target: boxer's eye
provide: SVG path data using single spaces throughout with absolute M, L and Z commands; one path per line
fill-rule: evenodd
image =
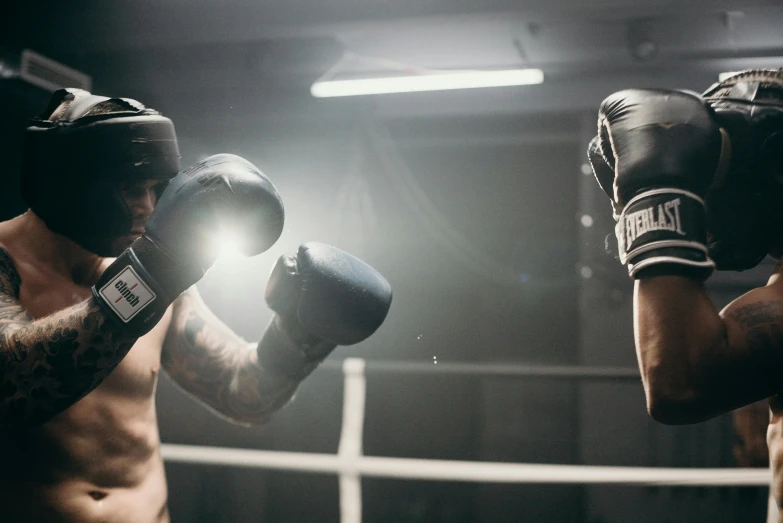
M 120 192 L 122 197 L 128 200 L 142 200 L 151 197 L 155 204 L 163 192 L 168 185 L 168 181 L 148 180 L 134 181 L 120 183 Z
M 152 189 L 154 191 L 158 198 L 160 198 L 168 186 L 169 185 L 169 181 L 162 181 L 155 184 Z
M 130 199 L 139 199 L 144 197 L 146 192 L 144 187 L 140 187 L 133 185 L 135 186 L 130 186 L 120 189 L 124 197 Z

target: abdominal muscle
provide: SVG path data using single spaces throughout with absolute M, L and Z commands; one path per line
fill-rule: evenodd
M 11 523 L 21 522 L 84 523 L 165 522 L 169 520 L 166 505 L 167 491 L 155 410 L 154 393 L 158 367 L 148 365 L 150 359 L 143 358 L 145 365 L 135 365 L 138 346 L 100 386 L 68 409 L 42 425 L 32 428 L 0 428 L 0 521 Z

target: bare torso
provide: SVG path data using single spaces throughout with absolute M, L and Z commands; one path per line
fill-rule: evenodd
M 42 425 L 34 428 L 0 427 L 0 508 L 0 520 L 10 523 L 35 521 L 95 523 L 100 522 L 168 522 L 166 483 L 160 448 L 154 398 L 161 357 L 162 343 L 170 318 L 170 311 L 151 332 L 139 339 L 119 365 L 97 388 L 66 410 Z M 106 260 L 78 275 L 65 277 L 29 256 L 25 245 L 29 240 L 16 235 L 13 222 L 0 223 L 0 243 L 11 256 L 21 279 L 19 302 L 33 318 L 39 318 L 71 306 L 90 297 L 90 285 L 111 260 Z
M 767 435 L 767 443 L 769 450 L 770 463 L 772 470 L 774 482 L 773 485 L 773 491 L 779 507 L 783 501 L 783 401 L 779 396 L 775 396 L 769 401 L 771 415 Z M 779 510 L 779 521 L 783 521 L 783 510 Z

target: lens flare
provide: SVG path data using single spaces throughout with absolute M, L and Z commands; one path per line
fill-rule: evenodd
M 214 248 L 218 255 L 218 260 L 223 261 L 235 261 L 246 257 L 242 254 L 243 240 L 241 236 L 235 233 L 223 232 L 215 238 L 215 244 Z

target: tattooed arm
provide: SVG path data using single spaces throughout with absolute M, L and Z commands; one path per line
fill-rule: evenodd
M 35 424 L 44 422 L 67 408 L 95 388 L 117 365 L 135 342 L 135 338 L 125 338 L 112 331 L 94 299 L 90 299 L 52 315 L 34 321 L 18 301 L 21 281 L 11 258 L 5 250 L 0 249 L 0 417 L 20 424 Z
M 774 395 L 783 389 L 783 280 L 779 278 L 780 264 L 766 286 L 752 290 L 734 301 L 719 313 L 711 301 L 703 283 L 676 276 L 656 277 L 637 281 L 634 300 L 634 321 L 637 353 L 650 413 L 656 419 L 664 423 L 674 424 L 699 422 Z
M 169 376 L 183 389 L 212 408 L 216 412 L 236 423 L 243 424 L 261 424 L 266 422 L 272 414 L 287 403 L 301 382 L 269 373 L 260 365 L 255 343 L 251 344 L 243 340 L 224 324 L 207 308 L 196 289 L 192 287 L 174 302 L 172 319 L 163 347 L 162 364 Z

